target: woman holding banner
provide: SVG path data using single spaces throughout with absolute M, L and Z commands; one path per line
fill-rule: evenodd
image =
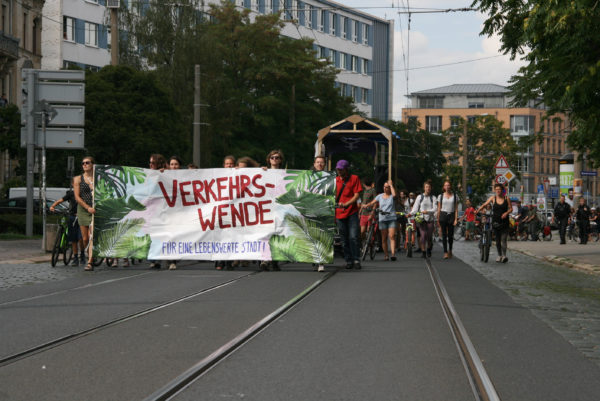
M 215 269 L 218 270 L 223 270 L 225 267 L 228 271 L 233 269 L 232 263 L 231 261 L 227 261 L 217 260 L 215 263 Z M 228 155 L 224 157 L 223 164 L 223 168 L 234 168 L 236 165 L 236 158 L 232 155 Z
M 167 168 L 171 170 L 176 170 L 180 169 L 183 163 L 182 163 L 181 159 L 177 156 L 171 156 L 169 160 L 168 161 Z M 170 260 L 169 262 L 168 260 L 169 266 L 169 270 L 173 270 L 177 269 L 176 261 L 174 260 Z
M 94 165 L 94 160 L 91 156 L 83 157 L 82 164 L 83 173 L 79 176 L 76 176 L 73 181 L 74 194 L 77 204 L 77 216 L 82 236 L 83 244 L 81 259 L 84 259 L 84 249 L 88 247 L 90 236 L 90 227 L 92 224 L 92 216 L 95 212 L 93 205 L 94 175 L 93 177 Z M 92 258 L 92 245 L 88 249 L 88 262 L 85 271 L 93 271 Z
M 153 154 L 150 156 L 149 167 L 150 169 L 163 171 L 167 166 L 166 160 L 164 156 L 160 154 Z M 149 260 L 151 269 L 161 269 L 161 263 L 153 260 Z

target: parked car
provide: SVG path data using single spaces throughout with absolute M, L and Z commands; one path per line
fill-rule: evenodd
M 26 214 L 26 197 L 18 197 L 16 198 L 0 200 L 0 214 L 12 213 L 17 214 Z M 55 213 L 64 213 L 68 211 L 68 204 L 62 203 L 55 208 Z M 40 199 L 34 199 L 34 214 L 41 214 L 40 206 Z M 49 209 L 51 205 L 56 201 L 52 199 L 46 199 L 46 210 L 48 214 L 52 214 Z

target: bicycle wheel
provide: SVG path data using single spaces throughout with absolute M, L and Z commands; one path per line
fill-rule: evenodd
M 53 267 L 55 267 L 58 261 L 61 251 L 60 246 L 64 229 L 61 225 L 56 233 L 56 237 L 53 249 L 52 248 L 51 265 Z
M 106 258 L 106 265 L 110 267 L 112 267 L 114 263 L 115 265 L 116 259 L 117 258 Z
M 490 248 L 491 236 L 489 232 L 487 232 L 485 233 L 486 239 L 484 246 L 484 262 L 487 263 L 489 259 Z
M 484 261 L 484 249 L 485 245 L 483 237 L 482 239 L 481 237 L 478 245 L 480 252 L 480 260 L 483 261 Z
M 406 237 L 407 235 L 406 246 L 406 251 L 407 257 L 411 258 L 413 253 L 412 235 L 412 231 L 410 228 L 407 232 Z
M 93 259 L 92 257 L 92 265 L 95 267 L 99 266 L 104 262 L 105 258 L 94 257 Z
M 377 248 L 375 238 L 371 238 L 371 240 L 369 246 L 369 255 L 371 260 L 374 260 L 376 254 Z
M 464 230 L 462 226 L 457 226 L 455 227 L 454 236 L 454 240 L 456 241 L 460 240 L 461 236 L 462 238 L 464 234 Z
M 370 225 L 368 228 L 364 241 L 362 245 L 361 254 L 361 260 L 365 260 L 368 248 L 371 242 L 371 238 L 373 234 L 374 225 Z
M 71 246 L 67 243 L 63 252 L 63 261 L 65 266 L 69 264 L 71 260 L 73 255 L 73 251 Z

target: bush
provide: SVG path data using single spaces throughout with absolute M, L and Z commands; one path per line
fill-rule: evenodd
M 9 233 L 26 235 L 26 214 L 0 214 L 0 233 Z M 33 235 L 43 235 L 43 218 L 39 215 L 33 215 Z M 61 216 L 53 215 L 47 215 L 47 224 L 57 224 Z

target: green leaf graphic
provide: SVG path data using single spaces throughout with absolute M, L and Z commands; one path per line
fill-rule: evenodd
M 131 235 L 132 236 L 136 234 L 144 223 L 144 219 L 132 219 L 118 222 L 109 229 L 99 231 L 97 239 L 94 242 L 93 252 L 94 256 L 109 257 L 125 257 L 128 252 L 117 252 L 118 248 L 122 251 L 124 247 L 132 245 Z
M 286 260 L 298 262 L 333 263 L 333 233 L 324 230 L 317 224 L 300 216 L 287 215 L 285 221 L 290 228 L 293 235 L 289 237 L 277 236 L 272 236 L 270 240 L 271 255 L 274 260 Z
M 288 175 L 285 178 L 286 181 L 292 181 L 286 185 L 286 191 L 306 192 L 328 196 L 334 196 L 335 182 L 335 177 L 331 173 L 319 171 L 299 170 L 287 170 Z

